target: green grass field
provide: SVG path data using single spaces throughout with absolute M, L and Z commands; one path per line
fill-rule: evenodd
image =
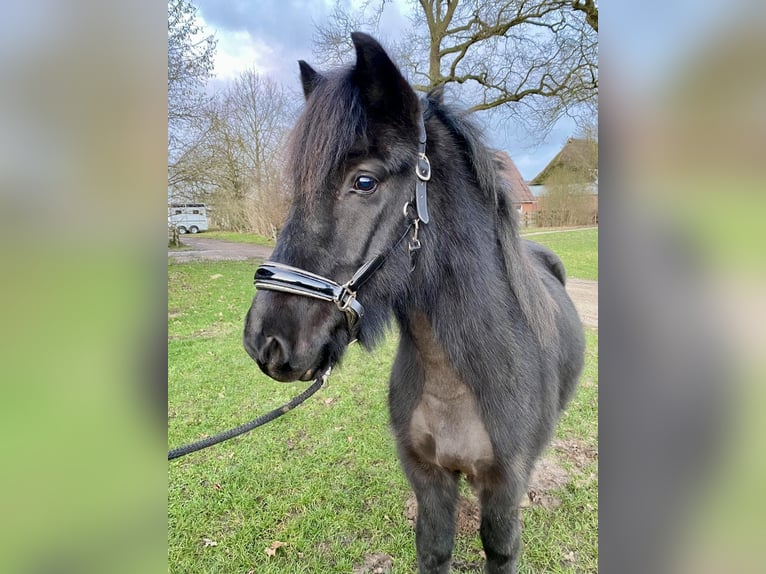
M 276 243 L 271 239 L 261 235 L 253 233 L 244 233 L 227 231 L 213 230 L 203 232 L 202 237 L 241 243 L 249 243 L 273 247 Z
M 526 230 L 526 233 L 521 233 L 529 240 L 548 246 L 562 259 L 567 272 L 567 276 L 581 279 L 598 280 L 598 227 L 583 229 L 574 229 L 566 231 L 536 234 L 539 230 L 544 233 L 545 229 Z M 536 233 L 533 235 L 526 235 L 529 233 Z
M 405 508 L 411 491 L 399 467 L 388 425 L 386 384 L 396 342 L 393 332 L 373 355 L 353 346 L 324 389 L 293 412 L 244 436 L 169 463 L 168 523 L 169 573 L 338 573 L 365 572 L 374 552 L 391 558 L 394 574 L 416 572 L 414 531 Z M 241 346 L 242 321 L 253 296 L 252 278 L 256 262 L 202 262 L 168 265 L 169 446 L 178 446 L 241 423 L 281 404 L 305 388 L 306 384 L 282 384 L 263 376 Z M 548 451 L 552 462 L 564 475 L 556 488 L 542 493 L 542 503 L 523 509 L 523 549 L 519 572 L 597 572 L 597 456 L 580 456 L 597 448 L 597 331 L 588 331 L 587 363 L 576 398 L 560 422 L 557 435 L 559 446 Z M 478 533 L 469 528 L 456 538 L 453 568 L 461 572 L 481 572 L 481 546 Z M 473 500 L 466 486 L 462 494 Z

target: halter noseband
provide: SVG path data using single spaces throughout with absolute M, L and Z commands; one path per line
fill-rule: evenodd
M 401 243 L 414 227 L 414 233 L 407 247 L 412 258 L 420 246 L 420 242 L 418 238 L 419 224 L 430 222 L 427 204 L 427 184 L 431 176 L 431 167 L 426 152 L 426 134 L 423 113 L 418 116 L 419 137 L 418 154 L 415 169 L 417 177 L 413 201 L 406 203 L 404 207 L 404 215 L 409 223 L 403 234 L 399 238 L 386 252 L 379 254 L 362 265 L 347 283 L 340 284 L 332 280 L 304 270 L 277 262 L 267 261 L 257 268 L 254 279 L 255 288 L 304 296 L 335 303 L 339 310 L 346 314 L 347 326 L 352 340 L 356 339 L 361 321 L 364 315 L 364 308 L 356 298 L 357 292 L 384 263 L 387 258 Z M 415 212 L 414 217 L 409 213 L 414 204 Z

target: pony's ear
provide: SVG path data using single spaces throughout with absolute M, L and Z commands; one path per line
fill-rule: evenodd
M 308 64 L 304 60 L 299 60 L 299 65 L 302 85 L 305 99 L 307 99 L 316 86 L 322 79 L 323 77 Z
M 395 117 L 409 117 L 417 108 L 417 96 L 383 48 L 375 39 L 368 35 L 360 32 L 355 32 L 350 35 L 356 51 L 356 63 L 354 69 L 354 80 L 359 89 L 364 103 L 368 109 L 378 113 L 389 114 Z
M 427 95 L 428 99 L 440 105 L 444 105 L 444 95 L 445 85 L 441 84 L 429 91 Z

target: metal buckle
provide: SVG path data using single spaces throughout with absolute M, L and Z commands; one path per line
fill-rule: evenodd
M 431 176 L 431 167 L 430 162 L 428 158 L 424 152 L 419 152 L 418 159 L 416 163 L 415 170 L 417 177 L 422 181 L 426 182 L 430 180 Z
M 418 237 L 419 229 L 419 219 L 415 219 L 413 222 L 414 228 L 413 236 L 409 242 L 408 247 L 410 253 L 417 250 L 421 248 L 421 243 Z
M 356 296 L 355 292 L 348 288 L 349 282 L 341 286 L 341 290 L 336 301 L 335 301 L 337 306 L 341 311 L 345 312 L 349 310 L 351 303 L 355 300 Z
M 332 366 L 329 366 L 327 370 L 325 372 L 321 377 L 323 386 L 326 385 L 332 371 Z

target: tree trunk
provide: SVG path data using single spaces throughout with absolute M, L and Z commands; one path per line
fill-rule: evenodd
M 182 245 L 180 240 L 180 236 L 177 227 L 174 225 L 168 225 L 168 247 L 181 247 Z

